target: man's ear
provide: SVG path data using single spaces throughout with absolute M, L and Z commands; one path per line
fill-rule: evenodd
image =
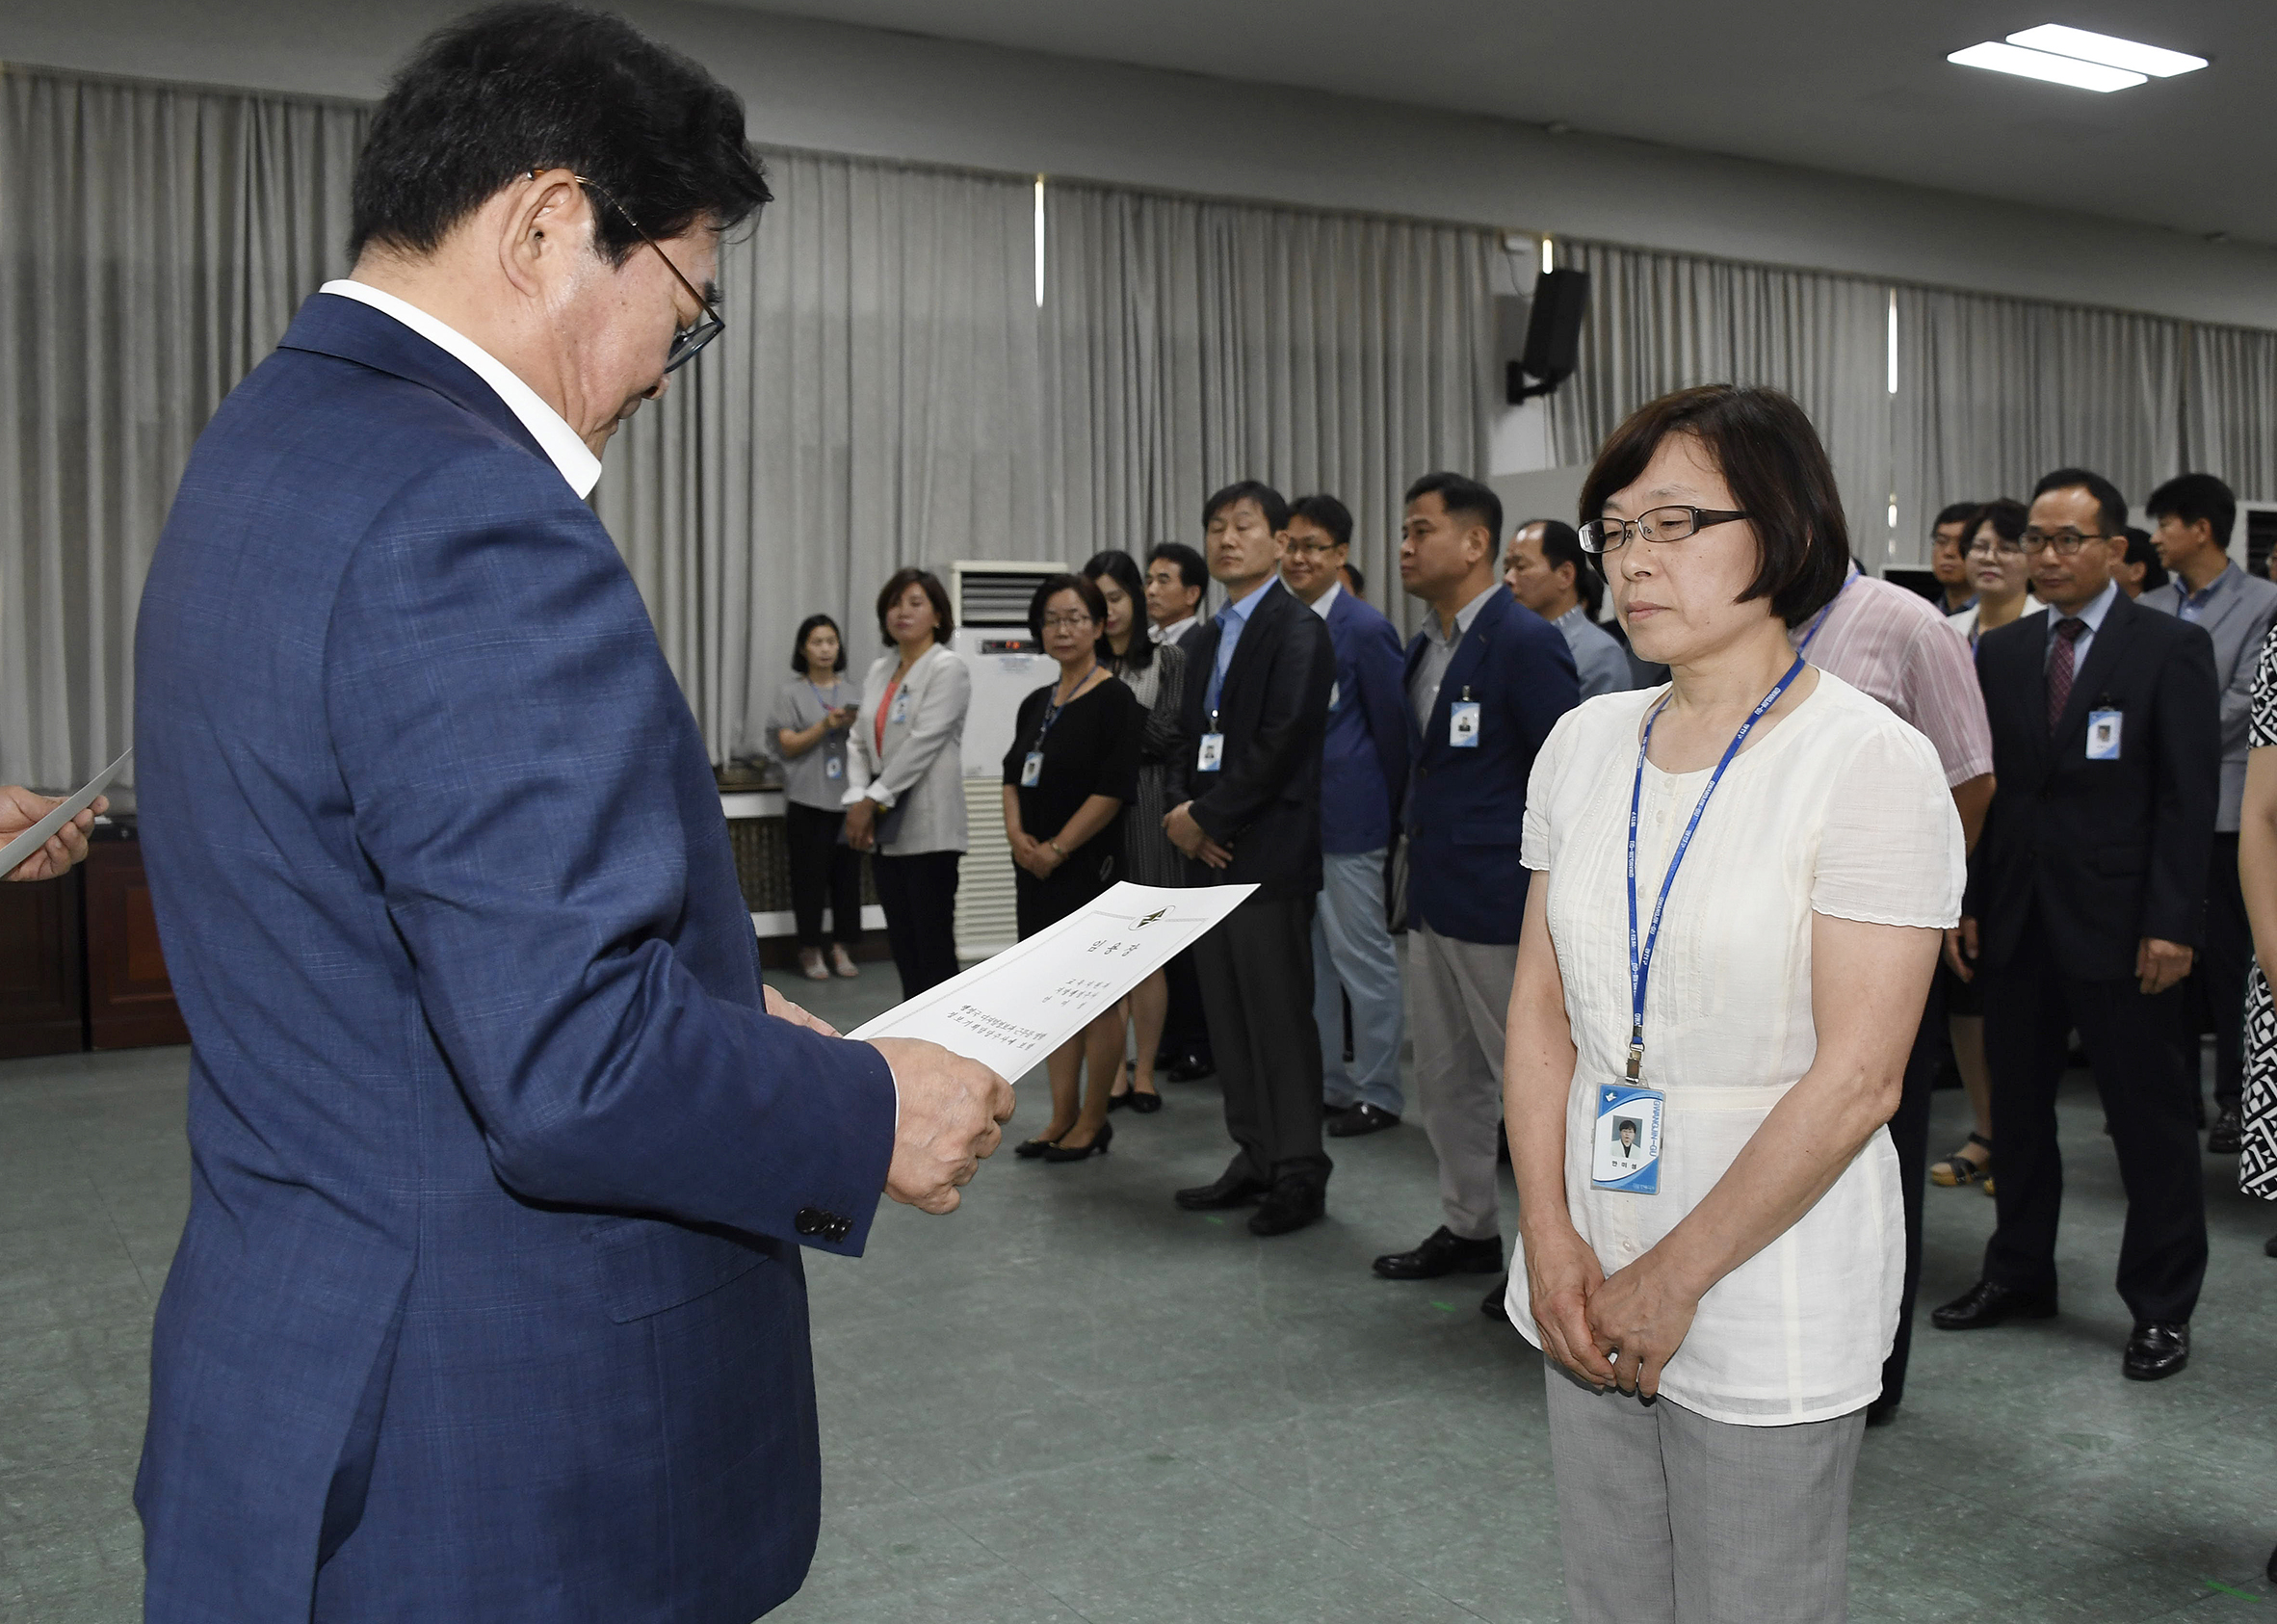
M 543 283 L 561 275 L 570 256 L 590 242 L 594 223 L 590 204 L 573 171 L 558 167 L 515 177 L 501 196 L 504 202 L 497 223 L 501 270 L 516 291 L 535 298 L 543 292 Z

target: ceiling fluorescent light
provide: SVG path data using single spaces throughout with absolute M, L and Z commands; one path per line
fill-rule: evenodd
M 2044 24 L 2005 37 L 2008 43 L 2159 78 L 2170 77 L 2209 66 L 2207 58 L 2147 45 L 2107 35 L 2056 24 Z
M 1950 54 L 1946 60 L 1956 65 L 1998 71 L 2106 93 L 2146 83 L 2145 74 L 1989 40 Z

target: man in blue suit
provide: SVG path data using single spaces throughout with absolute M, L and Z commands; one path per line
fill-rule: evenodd
M 816 1539 L 820 1474 L 800 1245 L 859 1253 L 879 1193 L 946 1212 L 1011 1108 L 1003 1081 L 929 1044 L 850 1044 L 763 986 L 704 746 L 612 542 L 584 502 L 609 433 L 714 331 L 716 239 L 768 197 L 733 95 L 612 16 L 528 4 L 478 14 L 423 45 L 380 106 L 354 179 L 355 272 L 307 301 L 279 347 L 226 401 L 197 444 L 150 570 L 137 635 L 142 832 L 170 971 L 192 1034 L 190 1217 L 156 1315 L 149 1420 L 136 1499 L 145 1526 L 146 1618 L 164 1624 L 402 1620 L 421 1624 L 743 1624 L 798 1587 Z
M 1399 635 L 1381 614 L 1345 589 L 1339 580 L 1349 550 L 1352 516 L 1337 497 L 1322 494 L 1301 497 L 1291 506 L 1281 570 L 1284 585 L 1326 622 L 1337 666 L 1323 748 L 1321 805 L 1323 883 L 1313 924 L 1314 1012 L 1322 1049 L 1325 1132 L 1340 1139 L 1374 1133 L 1398 1125 L 1403 1107 L 1400 1072 L 1403 1037 L 1399 958 L 1385 916 L 1386 854 L 1405 784 L 1409 727 L 1401 701 L 1401 655 Z M 1351 1062 L 1344 1061 L 1347 1002 L 1350 1009 Z
M 1413 1039 L 1417 1102 L 1439 1165 L 1443 1224 L 1413 1250 L 1378 1257 L 1374 1270 L 1388 1279 L 1426 1279 L 1455 1272 L 1501 1273 L 1503 1265 L 1497 1171 L 1505 1022 L 1529 877 L 1519 858 L 1527 790 L 1535 755 L 1556 722 L 1580 699 L 1576 663 L 1561 632 L 1501 589 L 1497 577 L 1501 503 L 1489 488 L 1461 475 L 1434 472 L 1409 488 L 1400 560 L 1402 586 L 1431 611 L 1407 651 L 1405 680 L 1412 756 L 1406 812 L 1409 1027 Z M 1480 1305 L 1490 1315 L 1502 1312 L 1499 1284 Z

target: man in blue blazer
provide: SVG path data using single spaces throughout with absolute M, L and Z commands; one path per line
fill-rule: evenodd
M 1500 501 L 1488 487 L 1460 475 L 1434 472 L 1409 488 L 1400 560 L 1402 585 L 1431 611 L 1407 651 L 1405 688 L 1412 755 L 1406 814 L 1409 1027 L 1413 1039 L 1417 1103 L 1437 1159 L 1444 1223 L 1413 1250 L 1377 1257 L 1374 1270 L 1388 1279 L 1425 1279 L 1455 1272 L 1502 1272 L 1497 1170 L 1505 1022 L 1528 879 L 1519 855 L 1528 785 L 1536 753 L 1558 719 L 1581 701 L 1576 665 L 1563 634 L 1499 587 Z M 1500 1285 L 1481 1303 L 1490 1316 L 1502 1312 Z
M 532 5 L 482 13 L 423 45 L 380 106 L 354 179 L 355 273 L 307 301 L 279 347 L 224 403 L 196 448 L 150 570 L 137 633 L 138 747 L 143 838 L 170 972 L 191 1032 L 191 1213 L 155 1318 L 149 1419 L 136 1500 L 145 1527 L 146 1618 L 161 1624 L 410 1621 L 414 1624 L 743 1624 L 798 1587 L 817 1535 L 818 1446 L 799 1246 L 859 1252 L 879 1192 L 946 1212 L 1011 1106 L 1003 1082 L 927 1044 L 850 1044 L 764 988 L 705 747 L 611 540 L 585 504 L 608 435 L 707 336 L 717 236 L 767 198 L 734 96 L 612 16 Z
M 1353 526 L 1349 511 L 1333 495 L 1311 495 L 1291 504 L 1282 566 L 1283 584 L 1326 622 L 1337 661 L 1322 769 L 1321 816 L 1323 883 L 1313 925 L 1314 1013 L 1322 1051 L 1325 1131 L 1334 1138 L 1357 1137 L 1398 1125 L 1404 1106 L 1400 1075 L 1403 1033 L 1400 967 L 1384 906 L 1387 851 L 1406 780 L 1409 725 L 1401 700 L 1401 654 L 1399 635 L 1384 616 L 1340 585 Z M 1352 1061 L 1344 1061 L 1346 1004 L 1350 1009 Z

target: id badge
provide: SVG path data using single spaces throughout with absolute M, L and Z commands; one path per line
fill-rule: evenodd
M 910 696 L 906 689 L 899 693 L 889 713 L 889 722 L 896 724 L 905 723 L 908 718 Z
M 1037 787 L 1044 759 L 1041 750 L 1032 750 L 1025 755 L 1019 780 L 1020 787 Z
M 1452 747 L 1477 747 L 1479 743 L 1481 706 L 1478 701 L 1453 701 L 1450 710 L 1450 744 Z
M 2117 761 L 2121 754 L 2123 712 L 2108 709 L 2090 712 L 2087 724 L 2085 753 L 2089 761 Z
M 1224 736 L 1217 731 L 1200 735 L 1197 750 L 1196 772 L 1214 773 L 1221 769 L 1224 742 Z
M 1600 1087 L 1593 1141 L 1592 1185 L 1597 1189 L 1657 1195 L 1664 1097 L 1660 1091 L 1613 1083 Z
M 844 760 L 841 756 L 833 755 L 825 759 L 825 778 L 834 781 L 844 777 Z

